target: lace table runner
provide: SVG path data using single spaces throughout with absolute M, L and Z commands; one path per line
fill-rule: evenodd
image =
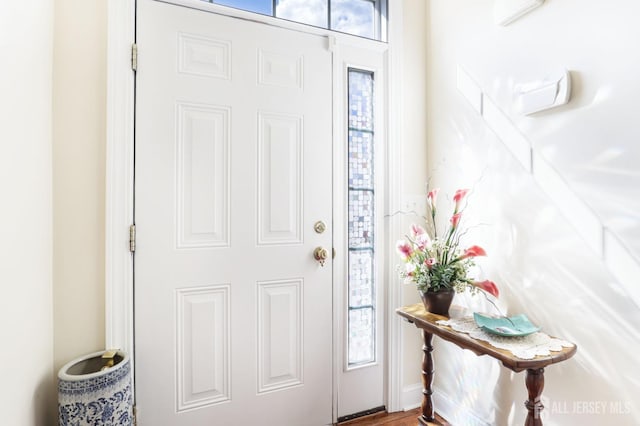
M 496 335 L 486 332 L 477 325 L 472 317 L 466 317 L 457 319 L 441 320 L 437 321 L 437 325 L 444 325 L 449 326 L 456 331 L 469 334 L 472 338 L 484 341 L 499 349 L 509 350 L 514 356 L 523 359 L 532 359 L 538 356 L 548 356 L 553 351 L 561 351 L 563 347 L 573 347 L 574 345 L 567 341 L 551 337 L 544 333 L 538 332 L 526 336 L 506 337 Z

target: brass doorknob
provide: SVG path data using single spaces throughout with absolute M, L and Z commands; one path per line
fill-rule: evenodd
M 324 266 L 325 262 L 328 257 L 328 252 L 325 248 L 321 247 L 318 247 L 314 250 L 313 255 L 315 260 L 319 262 L 321 266 Z

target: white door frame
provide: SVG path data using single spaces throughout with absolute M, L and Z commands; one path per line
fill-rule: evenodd
M 133 259 L 129 249 L 129 226 L 133 224 L 134 174 L 134 117 L 135 81 L 131 60 L 131 47 L 135 40 L 135 0 L 109 0 L 107 4 L 107 97 L 105 251 L 105 342 L 106 348 L 119 348 L 128 352 L 133 360 L 134 337 L 133 328 Z M 402 128 L 402 61 L 403 46 L 402 19 L 403 7 L 401 1 L 389 1 L 388 12 L 391 18 L 388 25 L 389 35 L 389 92 L 386 97 L 390 105 L 387 139 L 395 142 L 387 144 L 388 171 L 386 213 L 401 210 L 401 194 L 398 175 L 402 168 Z M 397 284 L 394 268 L 388 262 L 396 256 L 390 243 L 387 256 L 388 285 L 385 304 L 387 320 L 386 360 L 388 364 L 387 391 L 387 410 L 392 411 L 401 410 L 402 377 L 401 372 L 402 346 L 401 321 L 394 311 L 402 300 L 401 286 Z M 245 12 L 221 7 L 220 12 L 233 16 L 264 22 L 302 31 L 323 34 L 334 34 L 327 31 Z M 386 223 L 388 236 L 399 235 L 399 224 L 390 217 Z M 197 7 L 198 0 L 173 0 L 191 7 Z M 337 34 L 353 41 L 355 37 Z

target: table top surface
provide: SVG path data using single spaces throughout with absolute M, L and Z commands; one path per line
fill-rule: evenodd
M 577 352 L 577 345 L 554 352 L 547 356 L 539 356 L 533 359 L 522 359 L 515 356 L 509 351 L 496 348 L 486 342 L 472 338 L 466 333 L 455 331 L 450 326 L 436 324 L 436 321 L 450 319 L 447 317 L 435 314 L 426 311 L 422 303 L 415 304 L 396 309 L 396 313 L 422 329 L 454 344 L 464 349 L 468 349 L 479 355 L 488 355 L 501 361 L 505 367 L 517 372 L 527 369 L 543 368 L 549 365 L 569 359 Z M 452 318 L 459 318 L 471 314 L 467 309 L 457 306 L 452 306 L 449 312 Z

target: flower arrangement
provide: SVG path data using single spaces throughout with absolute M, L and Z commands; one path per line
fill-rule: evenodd
M 476 293 L 480 289 L 496 297 L 500 296 L 499 291 L 495 283 L 489 280 L 481 281 L 476 281 L 468 277 L 469 270 L 474 264 L 474 258 L 480 256 L 486 256 L 485 250 L 479 246 L 473 245 L 465 249 L 460 248 L 461 230 L 459 226 L 462 214 L 460 207 L 464 198 L 468 194 L 468 189 L 458 189 L 453 198 L 455 205 L 447 230 L 443 235 L 438 235 L 435 222 L 436 214 L 436 201 L 438 189 L 428 192 L 427 202 L 429 216 L 425 218 L 429 232 L 419 225 L 412 225 L 410 235 L 397 243 L 397 249 L 405 263 L 405 269 L 400 271 L 400 276 L 407 281 L 414 283 L 419 291 L 426 293 L 452 289 L 458 292 L 469 290 Z

